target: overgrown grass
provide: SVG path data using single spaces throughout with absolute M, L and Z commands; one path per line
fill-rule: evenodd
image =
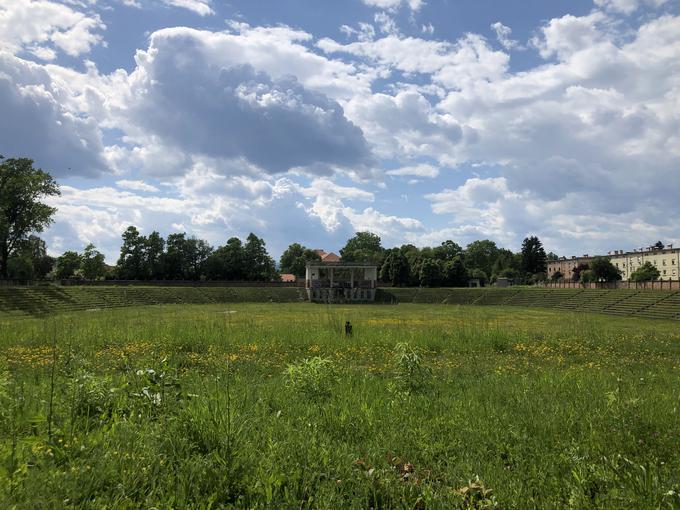
M 676 323 L 579 315 L 515 308 L 438 305 L 330 306 L 303 304 L 232 304 L 141 307 L 0 322 L 0 508 L 183 508 L 528 508 L 678 508 L 680 504 L 680 336 Z M 343 336 L 344 321 L 353 323 L 353 336 Z

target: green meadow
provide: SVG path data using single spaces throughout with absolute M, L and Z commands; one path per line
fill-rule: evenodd
M 566 508 L 680 508 L 680 329 L 678 323 L 514 307 L 407 304 L 332 306 L 303 303 L 164 305 L 82 311 L 42 317 L 0 318 L 0 508 Z M 353 324 L 352 337 L 344 336 L 345 320 Z

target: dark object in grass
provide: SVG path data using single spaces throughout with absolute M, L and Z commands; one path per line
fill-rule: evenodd
M 348 337 L 352 336 L 352 326 L 350 322 L 348 321 L 346 321 L 345 326 L 345 336 Z

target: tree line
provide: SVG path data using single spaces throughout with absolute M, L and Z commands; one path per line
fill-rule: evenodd
M 90 280 L 104 279 L 143 280 L 189 280 L 268 281 L 279 280 L 279 273 L 290 273 L 300 278 L 304 276 L 306 263 L 321 259 L 316 251 L 297 243 L 291 244 L 280 257 L 278 270 L 263 239 L 252 233 L 243 241 L 237 237 L 230 237 L 224 245 L 213 247 L 206 241 L 183 233 L 171 233 L 165 239 L 156 230 L 145 237 L 135 226 L 128 227 L 122 235 L 120 254 L 116 266 L 107 266 L 104 255 L 91 243 L 80 252 L 70 250 L 55 258 L 48 255 L 44 241 L 36 235 L 51 224 L 56 209 L 42 202 L 42 198 L 60 195 L 59 186 L 48 173 L 33 167 L 33 161 L 26 158 L 6 159 L 0 155 L 0 277 L 24 280 L 82 278 Z M 379 236 L 370 232 L 357 232 L 339 252 L 343 261 L 369 261 L 378 265 L 380 279 L 396 286 L 466 286 L 471 278 L 486 282 L 502 278 L 516 279 L 529 283 L 545 278 L 547 259 L 556 255 L 546 254 L 539 239 L 534 236 L 525 238 L 520 254 L 501 248 L 490 240 L 473 241 L 464 248 L 449 239 L 438 246 L 419 248 L 411 244 L 390 248 L 383 247 Z
M 165 238 L 155 231 L 144 237 L 135 226 L 128 227 L 123 234 L 119 259 L 115 266 L 108 266 L 102 253 L 92 243 L 85 246 L 82 252 L 67 251 L 57 258 L 48 255 L 45 242 L 37 235 L 51 224 L 56 209 L 40 200 L 60 194 L 59 186 L 49 173 L 33 166 L 33 160 L 26 158 L 5 158 L 0 154 L 0 278 L 21 280 L 82 278 L 86 279 L 173 280 L 275 281 L 282 272 L 304 277 L 306 263 L 321 259 L 316 251 L 297 243 L 291 244 L 281 256 L 278 268 L 267 251 L 265 241 L 252 233 L 244 240 L 231 236 L 223 246 L 212 247 L 207 241 L 181 233 L 171 233 Z M 357 232 L 339 252 L 344 262 L 369 261 L 379 265 L 379 279 L 396 286 L 467 286 L 471 278 L 486 284 L 505 277 L 522 283 L 532 283 L 546 279 L 547 261 L 558 259 L 554 253 L 546 254 L 541 242 L 535 235 L 525 238 L 519 253 L 498 246 L 491 240 L 476 240 L 464 248 L 451 240 L 444 241 L 439 246 L 419 248 L 411 244 L 388 248 L 382 246 L 380 237 L 370 232 Z M 587 264 L 578 265 L 570 276 L 573 281 L 613 281 L 621 279 L 621 272 L 605 257 L 596 257 Z M 632 281 L 646 281 L 659 279 L 659 270 L 647 262 L 630 276 Z M 570 277 L 557 272 L 550 277 L 556 280 Z M 664 246 L 660 240 L 654 247 L 662 250 Z

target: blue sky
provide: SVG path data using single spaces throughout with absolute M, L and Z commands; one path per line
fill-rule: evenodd
M 220 246 L 230 237 L 258 233 L 276 257 L 291 241 L 336 252 L 356 230 L 370 230 L 381 235 L 384 245 L 436 245 L 449 238 L 463 245 L 485 237 L 516 251 L 525 235 L 538 235 L 549 250 L 566 255 L 636 248 L 659 240 L 680 245 L 680 200 L 680 3 L 674 0 L 481 1 L 391 0 L 275 0 L 259 1 L 179 0 L 0 0 L 0 154 L 30 157 L 58 178 L 64 193 L 52 201 L 58 209 L 55 224 L 43 234 L 53 254 L 95 243 L 114 263 L 124 228 L 134 223 L 143 233 L 185 231 Z

